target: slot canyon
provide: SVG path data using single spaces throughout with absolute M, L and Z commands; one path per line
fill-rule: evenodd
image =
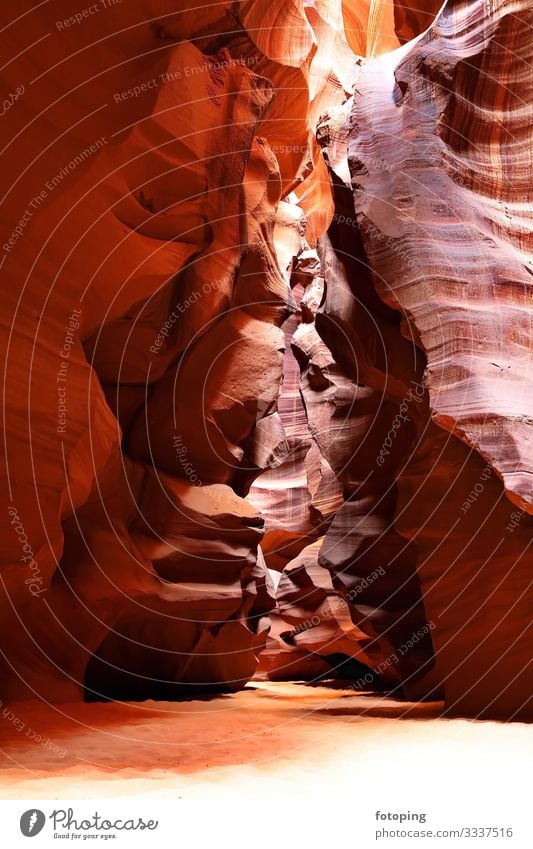
M 485 745 L 522 775 L 533 705 L 533 549 L 533 226 L 531 119 L 533 8 L 528 0 L 230 0 L 195 4 L 186 0 L 6 1 L 2 10 L 1 237 L 3 392 L 0 625 L 1 797 L 46 798 L 146 793 L 147 781 L 158 794 L 261 793 L 264 782 L 305 785 L 313 763 L 334 787 L 352 781 L 346 763 L 373 785 L 390 750 L 428 770 L 462 745 L 476 748 L 480 773 L 490 769 Z

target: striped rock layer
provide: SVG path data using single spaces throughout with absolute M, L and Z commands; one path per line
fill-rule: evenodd
M 206 5 L 152 0 L 108 5 L 78 20 L 67 0 L 39 5 L 23 0 L 1 22 L 3 125 L 1 241 L 4 451 L 0 607 L 0 699 L 38 698 L 48 700 L 173 698 L 191 690 L 241 687 L 257 672 L 274 677 L 350 676 L 357 687 L 391 687 L 413 698 L 445 695 L 447 710 L 475 715 L 529 716 L 527 664 L 531 661 L 529 566 L 533 506 L 530 403 L 531 231 L 528 34 L 530 13 L 525 2 L 448 2 L 432 24 L 441 3 L 370 0 L 254 0 Z
M 384 397 L 399 402 L 416 379 L 426 388 L 410 445 L 401 448 L 393 471 L 398 491 L 393 526 L 413 546 L 427 620 L 435 624 L 432 636 L 438 674 L 449 711 L 510 717 L 531 716 L 530 667 L 533 648 L 531 582 L 533 512 L 532 287 L 531 103 L 530 34 L 533 19 L 528 3 L 449 2 L 429 31 L 417 43 L 368 63 L 359 78 L 350 121 L 348 155 L 354 192 L 354 205 L 375 290 L 398 317 L 398 331 L 417 355 L 418 364 L 392 362 Z

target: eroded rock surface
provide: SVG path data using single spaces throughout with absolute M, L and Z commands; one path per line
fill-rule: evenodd
M 409 363 L 399 376 L 406 393 L 412 379 L 424 383 L 423 416 L 410 417 L 416 432 L 408 449 L 393 440 L 399 456 L 395 470 L 398 496 L 394 517 L 395 530 L 414 546 L 426 616 L 436 625 L 432 633 L 438 673 L 449 710 L 477 715 L 528 716 L 532 709 L 528 680 L 532 649 L 530 580 L 533 502 L 531 381 L 532 369 L 531 185 L 527 176 L 532 154 L 526 116 L 531 114 L 531 77 L 528 70 L 529 35 L 533 21 L 528 4 L 450 2 L 425 37 L 402 52 L 368 62 L 357 82 L 362 96 L 354 98 L 349 148 L 356 211 L 376 291 L 401 319 L 396 332 L 424 355 L 420 369 Z
M 432 25 L 439 4 L 266 0 L 199 7 L 156 0 L 108 5 L 78 20 L 67 0 L 40 6 L 21 0 L 2 30 L 5 147 L 2 152 L 3 430 L 5 439 L 0 616 L 0 698 L 50 700 L 172 698 L 199 688 L 238 689 L 253 676 L 263 650 L 260 674 L 287 678 L 350 675 L 358 688 L 383 686 L 417 699 L 444 693 L 449 711 L 509 717 L 530 716 L 527 667 L 531 657 L 529 570 L 533 504 L 531 440 L 531 228 L 528 34 L 533 22 L 525 2 L 450 0 Z

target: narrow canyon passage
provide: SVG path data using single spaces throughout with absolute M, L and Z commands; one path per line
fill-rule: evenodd
M 306 774 L 319 769 L 338 792 L 357 757 L 371 787 L 377 787 L 383 762 L 371 763 L 377 738 L 401 759 L 408 748 L 415 760 L 433 746 L 443 783 L 452 775 L 454 753 L 467 743 L 476 753 L 485 739 L 525 777 L 527 721 L 531 720 L 533 471 L 531 157 L 526 107 L 531 98 L 529 33 L 533 19 L 527 0 L 425 0 L 414 3 L 350 0 L 253 0 L 197 6 L 160 0 L 114 4 L 78 19 L 66 0 L 54 0 L 53 8 L 23 0 L 2 36 L 6 58 L 4 115 L 7 145 L 2 153 L 3 411 L 4 450 L 0 606 L 0 741 L 7 798 L 66 796 L 66 782 L 79 798 L 147 792 L 193 798 L 212 792 L 268 793 L 278 781 L 306 789 Z M 476 780 L 484 782 L 485 755 L 476 762 Z

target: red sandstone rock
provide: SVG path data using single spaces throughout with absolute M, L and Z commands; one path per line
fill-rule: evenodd
M 527 68 L 531 14 L 525 2 L 519 9 L 504 2 L 495 3 L 490 14 L 484 3 L 449 2 L 427 35 L 413 46 L 368 63 L 358 81 L 361 97 L 355 99 L 349 152 L 355 186 L 355 205 L 377 292 L 401 317 L 400 331 L 428 358 L 423 379 L 429 412 L 416 422 L 416 438 L 395 472 L 399 496 L 394 522 L 396 530 L 418 547 L 417 566 L 427 616 L 436 626 L 432 634 L 439 677 L 443 683 L 448 711 L 516 718 L 532 714 L 528 667 L 532 652 L 530 577 L 533 489 L 531 483 L 531 394 L 528 390 L 531 359 L 531 197 L 526 165 L 530 155 L 524 120 L 532 93 Z M 412 370 L 404 372 L 404 381 L 421 378 Z
M 286 248 L 285 265 L 293 260 L 291 227 L 279 207 L 283 184 L 293 185 L 308 161 L 311 135 L 307 120 L 307 70 L 263 55 L 223 3 L 214 10 L 174 12 L 167 3 L 117 5 L 78 21 L 65 1 L 47 9 L 23 2 L 3 34 L 6 91 L 24 90 L 3 117 L 8 145 L 3 153 L 2 272 L 5 282 L 5 415 L 7 502 L 3 511 L 2 698 L 34 695 L 57 701 L 80 697 L 85 686 L 104 695 L 151 695 L 151 686 L 170 695 L 180 684 L 239 686 L 252 675 L 264 640 L 272 589 L 258 551 L 261 520 L 234 491 L 221 487 L 228 505 L 215 520 L 209 505 L 211 485 L 230 481 L 244 494 L 249 480 L 283 451 L 275 410 L 281 367 L 288 284 L 276 252 Z M 176 500 L 195 498 L 199 541 L 180 563 L 163 551 L 189 531 L 176 528 Z M 293 116 L 282 97 L 274 107 L 273 90 L 285 71 L 298 82 L 300 148 L 296 155 L 283 152 L 295 143 Z M 138 522 L 157 516 L 162 549 L 149 543 Z M 234 34 L 230 48 L 213 44 L 225 28 Z M 174 403 L 173 386 L 178 378 L 182 398 Z
M 5 145 L 1 156 L 5 470 L 0 601 L 1 699 L 172 698 L 195 688 L 237 689 L 252 677 L 265 644 L 261 675 L 316 678 L 345 657 L 414 698 L 444 690 L 448 710 L 473 715 L 529 716 L 530 606 L 528 574 L 532 503 L 528 368 L 530 361 L 530 207 L 526 126 L 528 10 L 501 0 L 492 6 L 451 0 L 428 32 L 413 44 L 399 45 L 428 29 L 437 3 L 268 0 L 201 7 L 155 0 L 115 5 L 79 20 L 66 0 L 38 6 L 22 0 L 2 31 Z M 269 571 L 282 573 L 276 589 Z

